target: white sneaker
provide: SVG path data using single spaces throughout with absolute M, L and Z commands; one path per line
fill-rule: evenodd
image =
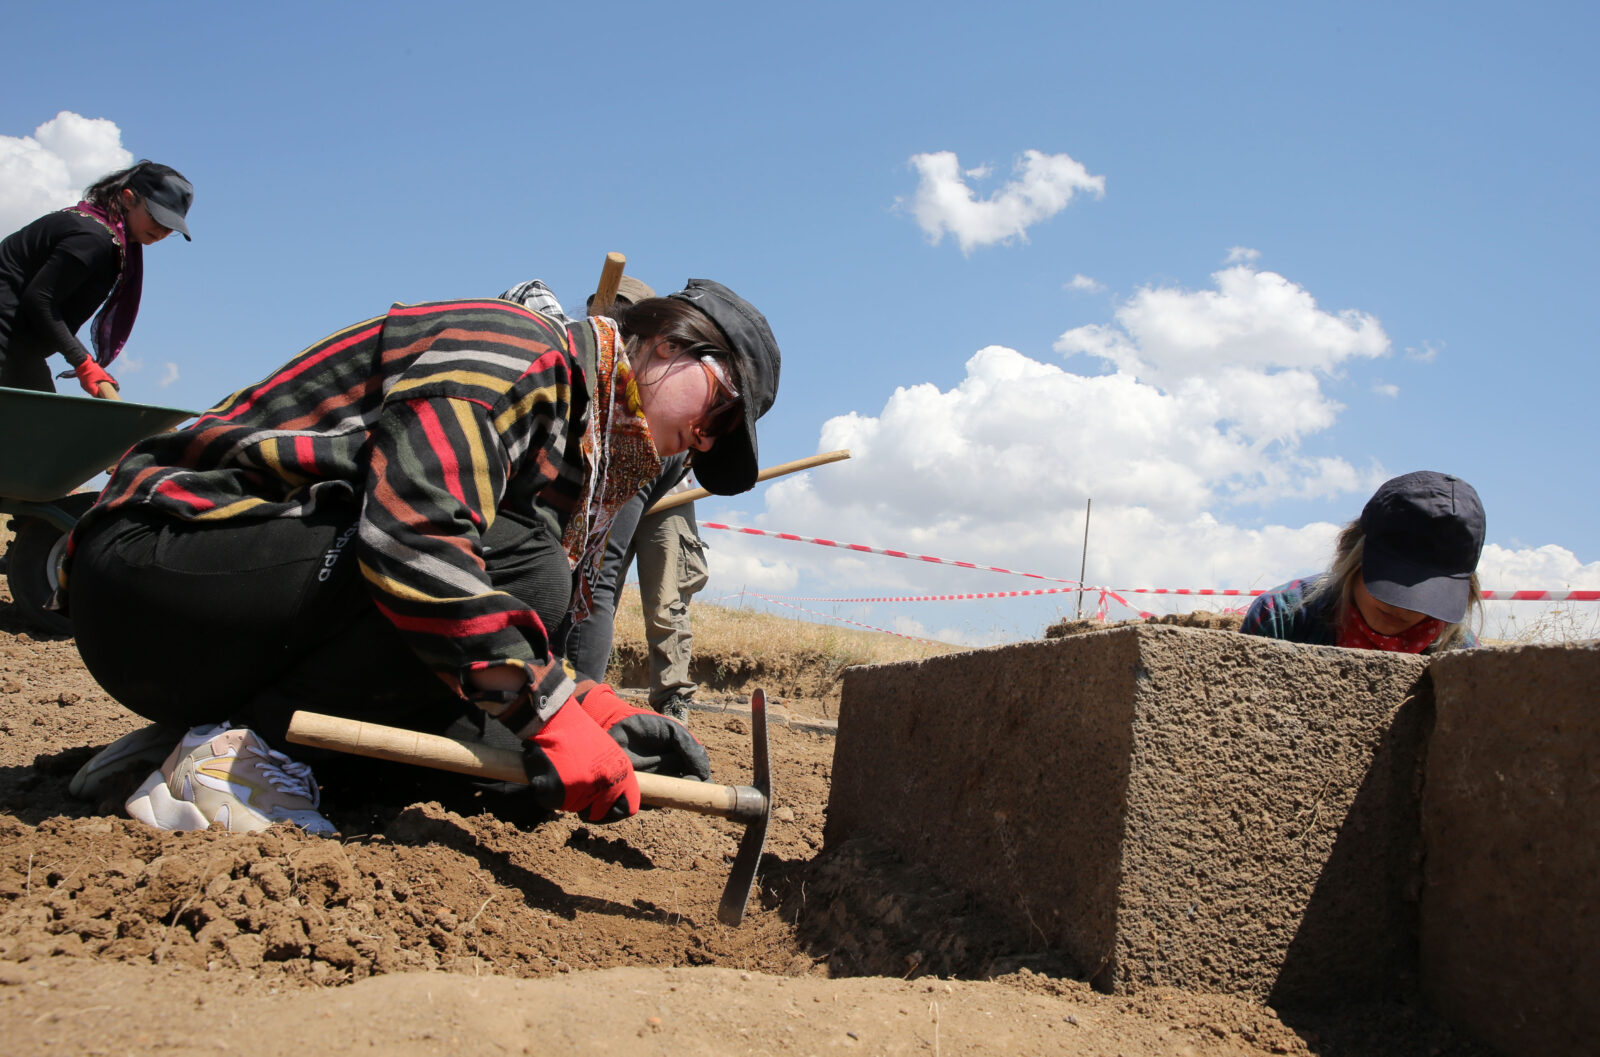
M 69 785 L 70 794 L 90 800 L 99 794 L 102 784 L 110 777 L 136 766 L 147 767 L 160 765 L 170 753 L 173 746 L 181 740 L 184 731 L 180 729 L 151 724 L 115 740 L 93 756 L 74 774 Z
M 125 804 L 131 817 L 165 830 L 203 830 L 218 822 L 231 832 L 257 832 L 279 821 L 289 821 L 314 834 L 335 834 L 335 826 L 317 811 L 321 796 L 308 766 L 272 749 L 246 728 L 231 729 L 227 723 L 190 729 L 160 768 L 150 775 Z

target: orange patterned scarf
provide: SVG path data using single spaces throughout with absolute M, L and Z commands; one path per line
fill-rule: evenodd
M 616 513 L 642 486 L 658 477 L 663 469 L 643 413 L 637 382 L 612 319 L 592 316 L 585 321 L 595 332 L 597 354 L 590 419 L 580 441 L 586 468 L 585 482 L 579 505 L 562 539 L 571 565 L 577 574 L 573 601 L 569 613 L 574 623 L 586 618 L 592 606 L 594 588 L 600 574 L 607 535 Z

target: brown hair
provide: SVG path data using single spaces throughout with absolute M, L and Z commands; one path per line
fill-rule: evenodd
M 1361 574 L 1364 545 L 1364 533 L 1357 519 L 1343 527 L 1336 540 L 1333 559 L 1327 571 L 1307 594 L 1307 605 L 1326 601 L 1330 605 L 1334 629 L 1343 628 L 1352 605 L 1356 578 Z M 1481 614 L 1482 596 L 1478 577 L 1475 571 L 1469 580 L 1470 592 L 1467 612 L 1460 622 L 1445 625 L 1437 639 L 1424 652 L 1442 652 L 1456 647 L 1464 636 L 1466 627 L 1476 612 Z
M 737 360 L 724 335 L 711 318 L 688 302 L 674 298 L 649 297 L 621 309 L 618 320 L 619 327 L 630 351 L 649 339 L 659 338 L 677 347 L 681 353 L 714 356 L 727 370 L 736 387 L 744 391 Z
M 147 159 L 142 159 L 133 166 L 107 174 L 88 187 L 84 193 L 84 199 L 121 219 L 126 220 L 127 212 L 121 193 L 124 189 L 131 189 L 131 180 L 144 168 L 155 163 Z M 144 196 L 134 189 L 137 200 Z

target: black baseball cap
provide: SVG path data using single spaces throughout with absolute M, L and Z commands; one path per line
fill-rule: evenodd
M 128 185 L 142 197 L 151 216 L 158 224 L 180 233 L 187 240 L 192 240 L 185 219 L 193 200 L 193 185 L 175 170 L 162 164 L 146 161 L 139 164 L 128 180 Z
M 711 450 L 694 452 L 692 467 L 699 484 L 713 494 L 736 495 L 752 489 L 759 473 L 755 423 L 774 403 L 778 387 L 781 361 L 780 350 L 764 316 L 748 302 L 720 283 L 702 279 L 689 279 L 684 289 L 667 296 L 691 303 L 711 318 L 725 337 L 734 355 L 735 381 L 744 400 L 745 419 L 730 432 L 717 439 Z
M 1432 471 L 1416 471 L 1384 482 L 1364 507 L 1359 521 L 1364 537 L 1361 575 L 1369 592 L 1380 601 L 1455 624 L 1465 617 L 1470 599 L 1470 582 L 1480 557 L 1485 535 L 1485 517 L 1479 496 L 1470 484 L 1456 477 Z

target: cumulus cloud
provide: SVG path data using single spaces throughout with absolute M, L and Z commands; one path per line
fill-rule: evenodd
M 1253 250 L 1233 249 L 1212 290 L 1143 289 L 1120 301 L 1109 323 L 1068 330 L 1055 349 L 1094 359 L 1097 373 L 1078 373 L 1004 346 L 986 346 L 969 357 L 963 378 L 948 390 L 929 383 L 901 387 L 876 412 L 854 411 L 825 422 L 818 450 L 851 449 L 853 458 L 822 473 L 776 482 L 767 493 L 767 522 L 780 529 L 1074 579 L 1088 501 L 1094 510 L 1088 580 L 1100 586 L 1267 587 L 1325 564 L 1336 528 L 1325 521 L 1296 526 L 1250 524 L 1252 507 L 1285 499 L 1348 500 L 1353 511 L 1387 474 L 1383 467 L 1303 452 L 1302 441 L 1334 424 L 1341 408 L 1322 391 L 1322 378 L 1343 364 L 1386 352 L 1389 344 L 1377 320 L 1363 313 L 1322 311 L 1309 293 L 1276 273 L 1258 271 Z M 973 572 L 836 551 L 785 556 L 847 590 L 865 583 L 914 591 L 971 591 Z M 740 560 L 771 548 L 746 537 L 725 544 Z
M 1399 386 L 1389 383 L 1375 383 L 1371 388 L 1374 393 L 1380 396 L 1388 398 L 1394 398 L 1398 396 L 1400 391 Z
M 964 255 L 978 247 L 1015 240 L 1026 240 L 1026 229 L 1063 211 L 1080 191 L 1103 197 L 1105 177 L 1094 175 L 1067 154 L 1050 154 L 1028 149 L 1014 165 L 1014 178 L 986 198 L 980 198 L 968 181 L 980 182 L 991 174 L 988 166 L 962 171 L 956 153 L 947 151 L 914 155 L 909 161 L 919 176 L 919 185 L 909 200 L 901 199 L 898 205 L 909 210 L 931 243 L 939 243 L 946 233 L 954 237 Z
M 1067 285 L 1069 288 L 1077 291 L 1093 293 L 1102 292 L 1105 288 L 1103 284 L 1091 277 L 1076 273 Z
M 1278 370 L 1330 373 L 1346 360 L 1381 357 L 1390 351 L 1390 342 L 1377 318 L 1355 309 L 1331 312 L 1321 309 L 1308 291 L 1279 274 L 1256 269 L 1252 251 L 1233 250 L 1230 265 L 1213 274 L 1214 290 L 1188 290 L 1170 287 L 1143 287 L 1116 309 L 1114 323 L 1080 326 L 1064 333 L 1054 347 L 1066 355 L 1082 353 L 1108 360 L 1116 367 L 1159 385 L 1172 386 L 1192 378 L 1214 379 L 1239 370 L 1262 373 Z
M 1584 563 L 1570 550 L 1554 545 L 1513 549 L 1490 543 L 1484 546 L 1478 569 L 1480 583 L 1484 589 L 1516 590 L 1538 588 L 1554 590 L 1600 590 L 1600 561 Z M 1521 601 L 1484 603 L 1482 632 L 1496 639 L 1540 641 L 1573 641 L 1600 637 L 1600 605 L 1593 603 L 1546 603 Z
M 177 364 L 167 360 L 163 365 L 163 369 L 162 376 L 158 383 L 159 387 L 164 388 L 168 387 L 176 382 L 179 377 L 179 369 Z
M 1090 501 L 1086 582 L 1095 587 L 1264 589 L 1327 567 L 1337 530 L 1394 471 L 1360 451 L 1348 458 L 1312 451 L 1312 441 L 1337 421 L 1342 409 L 1321 390 L 1326 378 L 1389 350 L 1382 326 L 1365 312 L 1321 309 L 1309 292 L 1282 276 L 1259 270 L 1255 253 L 1238 249 L 1208 289 L 1140 290 L 1118 301 L 1105 324 L 1068 331 L 1056 347 L 1065 363 L 999 345 L 977 349 L 954 385 L 907 384 L 878 406 L 829 418 L 819 431 L 817 450 L 851 449 L 852 459 L 767 485 L 764 512 L 747 516 L 727 512 L 734 500 L 702 500 L 700 517 L 1076 581 Z M 846 605 L 837 599 L 1010 591 L 1067 586 L 1047 580 L 710 531 L 714 583 L 822 599 L 798 604 L 891 631 L 926 626 L 930 638 L 976 644 L 1035 634 L 1052 618 L 1075 612 L 1075 593 L 1033 599 L 899 605 Z M 1483 580 L 1507 587 L 1600 584 L 1600 562 L 1585 566 L 1564 549 L 1507 550 L 1485 549 Z M 1132 605 L 1158 613 L 1196 608 L 1197 599 L 1128 594 Z M 1300 502 L 1317 503 L 1318 517 L 1295 517 Z M 1083 607 L 1092 613 L 1101 597 L 1091 591 Z
M 52 210 L 66 207 L 78 201 L 84 188 L 107 173 L 132 164 L 134 156 L 122 146 L 120 128 L 112 121 L 101 118 L 87 118 L 67 110 L 37 127 L 31 136 L 15 137 L 0 135 L 0 233 L 9 233 Z

